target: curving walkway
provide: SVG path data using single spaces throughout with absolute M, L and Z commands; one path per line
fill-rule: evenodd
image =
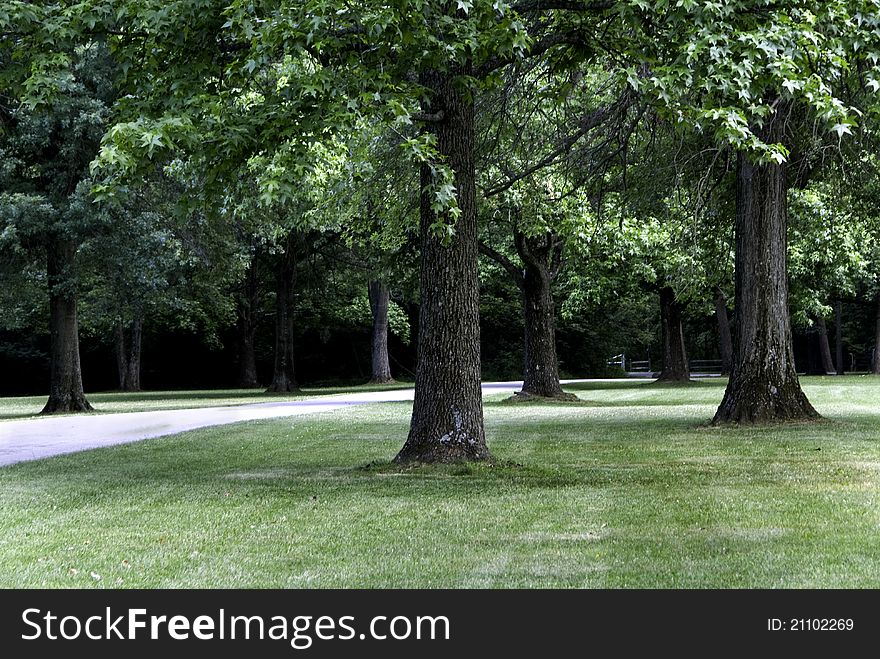
M 353 405 L 413 400 L 413 388 L 382 391 L 349 393 L 309 399 L 219 407 L 93 415 L 74 415 L 37 418 L 0 422 L 0 466 L 167 435 L 204 427 L 228 424 L 243 421 L 284 417 L 330 411 Z M 483 394 L 513 392 L 521 389 L 522 381 L 487 383 L 482 384 Z M 579 380 L 567 380 L 563 383 L 581 382 Z

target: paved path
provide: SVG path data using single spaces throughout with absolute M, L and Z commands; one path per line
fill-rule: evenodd
M 325 396 L 312 399 L 215 407 L 93 415 L 71 415 L 0 422 L 0 466 L 57 455 L 173 434 L 203 427 L 228 424 L 242 421 L 274 418 L 323 412 L 361 404 L 413 400 L 413 389 L 399 389 Z M 515 392 L 521 388 L 522 382 L 483 383 L 483 393 Z

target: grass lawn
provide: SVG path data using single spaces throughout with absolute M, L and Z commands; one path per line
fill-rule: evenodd
M 659 387 L 631 381 L 571 387 L 585 402 L 553 405 L 502 402 L 499 395 L 485 404 L 487 434 L 498 464 L 401 469 L 387 465 L 406 436 L 409 404 L 386 404 L 341 410 L 323 415 L 226 426 L 0 469 L 0 587 L 880 587 L 880 381 L 869 378 L 804 378 L 807 394 L 829 421 L 815 424 L 724 430 L 705 427 L 722 395 L 723 381 L 702 382 L 690 387 Z

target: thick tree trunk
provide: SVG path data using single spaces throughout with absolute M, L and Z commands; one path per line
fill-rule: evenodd
M 143 320 L 139 315 L 129 325 L 128 330 L 121 320 L 117 323 L 115 333 L 115 347 L 119 384 L 119 391 L 134 392 L 141 390 L 140 376 L 141 366 L 142 334 Z
M 880 375 L 880 293 L 878 293 L 875 303 L 875 345 L 873 358 L 872 371 L 874 375 Z
M 388 310 L 390 297 L 388 288 L 382 281 L 376 280 L 368 283 L 368 293 L 372 317 L 371 348 L 371 374 L 370 383 L 379 384 L 393 382 L 390 369 L 388 346 Z
M 744 154 L 739 154 L 737 164 L 735 278 L 736 282 L 735 305 L 737 316 L 735 331 L 733 372 L 713 423 L 755 423 L 818 418 L 817 414 L 801 389 L 795 368 L 788 307 L 786 236 L 787 224 L 786 201 L 786 171 L 783 164 L 753 164 Z M 776 116 L 763 138 L 771 143 L 780 141 L 782 119 Z
M 820 317 L 816 319 L 816 324 L 818 332 L 818 337 L 823 373 L 826 375 L 836 373 L 836 369 L 832 360 L 825 319 Z
M 518 254 L 525 267 L 519 284 L 522 294 L 524 318 L 524 381 L 521 393 L 534 396 L 558 398 L 576 398 L 563 392 L 560 385 L 555 336 L 555 308 L 551 285 L 558 271 L 562 242 L 553 232 L 542 236 L 530 237 L 515 229 L 514 240 Z
M 293 317 L 295 282 L 297 253 L 296 238 L 292 231 L 287 240 L 276 279 L 276 323 L 273 379 L 267 390 L 268 393 L 285 393 L 298 391 L 298 385 L 295 378 L 293 344 Z
M 724 293 L 720 287 L 716 287 L 715 296 L 715 311 L 718 328 L 719 346 L 722 364 L 722 374 L 730 374 L 732 369 L 733 359 L 733 345 L 727 306 L 727 299 Z
M 835 341 L 836 363 L 836 375 L 844 375 L 845 366 L 843 358 L 842 318 L 842 301 L 838 298 L 835 303 Z
M 690 376 L 688 360 L 685 345 L 682 319 L 683 305 L 676 300 L 674 290 L 668 286 L 662 288 L 659 293 L 661 309 L 661 321 L 664 349 L 664 365 L 657 381 L 662 382 L 685 383 L 690 381 Z
M 239 366 L 238 383 L 239 388 L 255 388 L 259 387 L 254 346 L 256 330 L 256 320 L 255 316 L 258 303 L 259 290 L 255 263 L 252 261 L 247 270 L 243 288 L 237 300 L 237 349 Z
M 438 151 L 455 175 L 459 215 L 457 219 L 437 215 L 432 208 L 432 173 L 428 163 L 421 166 L 420 234 L 421 238 L 420 287 L 421 296 L 414 406 L 408 439 L 394 460 L 398 462 L 453 462 L 491 458 L 485 439 L 480 378 L 480 345 L 478 259 L 474 151 L 474 108 L 470 93 L 454 83 L 456 76 L 470 74 L 469 67 L 458 67 L 454 70 L 424 74 L 421 79 L 431 93 L 429 113 L 437 113 L 440 121 L 429 124 L 437 139 Z M 455 233 L 446 242 L 433 228 L 437 222 L 454 223 Z
M 92 407 L 85 398 L 82 382 L 78 336 L 77 299 L 73 275 L 77 245 L 72 241 L 55 238 L 48 246 L 47 265 L 50 311 L 50 388 L 48 401 L 41 414 L 91 411 Z

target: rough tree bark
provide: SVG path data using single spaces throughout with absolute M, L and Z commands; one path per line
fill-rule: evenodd
M 50 315 L 50 383 L 49 398 L 41 413 L 45 414 L 92 411 L 92 407 L 85 398 L 82 382 L 78 335 L 77 298 L 73 273 L 77 248 L 76 242 L 55 237 L 48 246 L 47 263 Z
M 659 292 L 661 311 L 661 321 L 664 349 L 664 366 L 656 382 L 686 383 L 690 381 L 689 367 L 684 338 L 682 318 L 683 306 L 676 298 L 674 290 L 670 287 L 664 286 Z
M 576 400 L 576 396 L 563 392 L 560 385 L 555 335 L 555 305 L 552 293 L 552 285 L 561 270 L 564 239 L 554 232 L 529 237 L 517 228 L 514 232 L 514 245 L 524 267 L 519 267 L 507 256 L 484 243 L 479 243 L 480 252 L 494 260 L 506 270 L 520 290 L 524 322 L 524 351 L 523 386 L 520 395 Z
M 735 228 L 735 307 L 737 311 L 734 347 L 734 368 L 722 401 L 712 423 L 756 423 L 818 418 L 816 412 L 801 389 L 795 368 L 788 305 L 786 237 L 787 222 L 786 201 L 786 167 L 781 164 L 755 164 L 742 152 L 737 161 Z M 782 112 L 770 120 L 761 137 L 770 144 L 782 141 Z
M 388 310 L 390 297 L 387 285 L 378 279 L 368 283 L 368 293 L 372 317 L 371 346 L 371 376 L 370 383 L 379 384 L 393 382 L 390 368 L 388 348 Z
M 521 291 L 524 317 L 524 379 L 522 393 L 534 396 L 557 398 L 576 398 L 563 392 L 560 385 L 555 333 L 555 306 L 551 286 L 558 275 L 561 264 L 561 255 L 564 244 L 563 239 L 553 232 L 538 236 L 527 236 L 517 229 L 514 233 L 514 241 L 518 254 L 524 265 L 520 286 Z
M 727 298 L 720 286 L 716 286 L 715 291 L 715 310 L 718 327 L 719 346 L 722 364 L 722 374 L 730 374 L 732 369 L 733 361 L 733 345 L 727 306 Z
M 119 391 L 132 392 L 141 391 L 141 383 L 140 378 L 141 370 L 142 337 L 143 321 L 142 317 L 138 316 L 127 326 L 120 320 L 117 324 L 116 329 L 115 349 L 119 381 Z
M 276 317 L 273 379 L 266 393 L 284 393 L 295 392 L 299 390 L 295 375 L 294 362 L 293 329 L 293 315 L 295 292 L 296 269 L 299 245 L 295 231 L 291 231 L 286 240 L 284 253 L 281 257 L 276 277 Z
M 242 388 L 255 388 L 259 387 L 254 346 L 254 342 L 256 331 L 256 312 L 258 305 L 259 289 L 256 264 L 252 260 L 247 269 L 242 288 L 237 299 L 237 349 L 239 369 L 238 380 L 238 386 Z
M 832 359 L 828 337 L 826 322 L 824 318 L 819 317 L 815 319 L 818 332 L 818 339 L 823 372 L 826 375 L 836 373 L 836 369 Z
M 421 239 L 420 284 L 421 299 L 418 334 L 418 357 L 413 410 L 408 438 L 396 457 L 395 462 L 458 462 L 491 458 L 485 439 L 480 378 L 479 293 L 474 148 L 474 106 L 470 94 L 455 83 L 455 77 L 471 74 L 470 66 L 459 66 L 447 71 L 431 71 L 422 75 L 422 82 L 431 93 L 426 111 L 438 119 L 427 126 L 437 138 L 437 149 L 455 175 L 459 216 L 454 222 L 455 233 L 445 242 L 431 227 L 437 222 L 452 222 L 450 217 L 438 216 L 432 208 L 432 174 L 428 163 L 421 166 L 420 233 Z
M 844 375 L 845 366 L 843 356 L 842 320 L 842 301 L 838 298 L 835 302 L 835 341 L 836 363 L 836 375 Z

